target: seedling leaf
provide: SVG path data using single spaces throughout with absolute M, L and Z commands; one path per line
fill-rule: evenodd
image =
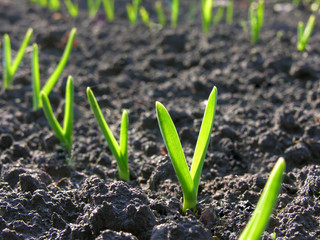
M 3 88 L 6 89 L 10 87 L 12 83 L 13 77 L 15 74 L 22 60 L 25 53 L 26 48 L 28 45 L 33 32 L 33 28 L 29 28 L 19 49 L 17 53 L 15 58 L 11 64 L 11 60 L 12 58 L 11 55 L 11 47 L 10 38 L 8 34 L 4 34 L 3 46 L 3 50 L 4 54 L 3 59 Z
M 75 36 L 76 32 L 76 28 L 73 28 L 69 34 L 69 38 L 62 57 L 58 65 L 54 71 L 51 75 L 41 91 L 45 93 L 48 96 L 55 85 L 63 70 L 68 60 L 71 51 Z M 37 44 L 33 44 L 32 67 L 32 72 L 33 94 L 33 109 L 36 110 L 41 108 L 42 106 L 42 101 L 40 97 L 40 74 L 39 69 L 38 52 L 38 48 Z
M 48 95 L 49 95 L 52 89 L 55 85 L 63 70 L 64 69 L 71 51 L 76 33 L 76 28 L 73 28 L 70 33 L 69 36 L 68 41 L 66 46 L 62 57 L 58 65 L 55 70 L 50 77 L 42 89 L 42 91 Z
M 190 172 L 183 152 L 180 140 L 173 122 L 167 110 L 160 102 L 156 102 L 157 117 L 161 133 L 163 138 L 176 173 L 182 188 L 184 201 L 182 209 L 185 213 L 186 209 L 191 209 L 195 210 L 197 202 L 197 194 L 200 177 L 206 152 L 210 139 L 211 132 L 212 130 L 215 112 L 217 95 L 217 89 L 214 87 L 209 97 L 197 143 Z
M 158 118 L 158 122 L 160 127 L 161 133 L 163 138 L 174 167 L 176 173 L 179 181 L 183 190 L 184 198 L 193 198 L 195 194 L 195 190 L 194 186 L 189 170 L 184 153 L 183 152 L 180 140 L 173 122 L 168 112 L 164 106 L 160 102 L 156 102 L 156 109 Z M 192 199 L 193 202 L 195 199 Z
M 104 118 L 99 106 L 93 93 L 91 89 L 88 86 L 87 91 L 87 95 L 90 105 L 95 117 L 97 120 L 101 130 L 105 138 L 112 153 L 115 157 L 117 162 L 119 175 L 120 179 L 125 181 L 129 181 L 129 171 L 128 164 L 127 149 L 128 119 L 128 115 L 126 111 L 123 112 L 121 128 L 120 135 L 120 147 L 116 140 Z
M 249 221 L 241 235 L 239 240 L 258 240 L 266 227 L 268 223 L 270 216 L 277 201 L 277 198 L 280 190 L 283 177 L 283 174 L 285 170 L 285 160 L 281 156 L 278 160 L 271 172 L 269 177 L 266 183 L 260 198 L 256 207 Z
M 304 24 L 303 22 L 299 22 L 298 27 L 298 36 L 297 49 L 300 51 L 304 51 L 311 35 L 314 27 L 315 21 L 315 17 L 312 13 L 309 18 L 307 24 L 305 28 L 304 29 Z
M 73 80 L 71 76 L 69 76 L 67 81 L 66 88 L 66 93 L 65 98 L 66 96 L 65 105 L 65 111 L 63 129 L 60 125 L 58 121 L 54 115 L 52 109 L 49 99 L 46 93 L 42 91 L 40 95 L 43 105 L 43 109 L 46 117 L 50 126 L 55 133 L 57 137 L 61 143 L 66 149 L 69 154 L 71 153 L 72 145 L 72 139 L 73 117 L 73 105 L 74 93 Z
M 210 136 L 212 131 L 215 114 L 215 109 L 217 101 L 217 92 L 216 90 L 211 92 L 204 115 L 202 123 L 197 142 L 193 158 L 191 169 L 191 176 L 194 182 L 194 185 L 196 189 L 196 194 L 198 191 L 198 187 L 203 166 L 204 160 L 206 153 L 210 140 Z

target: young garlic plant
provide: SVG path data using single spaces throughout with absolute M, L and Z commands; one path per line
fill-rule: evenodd
M 28 45 L 33 32 L 33 28 L 29 28 L 19 49 L 14 60 L 13 59 L 13 63 L 11 59 L 12 58 L 11 53 L 11 47 L 10 38 L 8 34 L 5 34 L 3 38 L 3 88 L 6 89 L 10 88 L 13 80 L 13 78 L 22 60 L 26 50 L 26 48 Z
M 38 47 L 37 43 L 33 44 L 32 67 L 32 76 L 33 98 L 33 109 L 36 110 L 41 108 L 42 106 L 42 102 L 40 96 L 40 92 L 43 92 L 48 96 L 55 85 L 63 70 L 64 69 L 71 51 L 74 41 L 76 33 L 76 28 L 73 28 L 70 33 L 69 36 L 68 41 L 66 46 L 62 57 L 59 63 L 54 71 L 49 78 L 46 83 L 43 87 L 41 91 L 40 88 L 40 73 L 39 66 L 38 51 Z
M 297 39 L 297 48 L 299 51 L 303 51 L 306 50 L 306 45 L 307 47 L 308 42 L 313 30 L 315 23 L 315 15 L 311 14 L 309 18 L 307 24 L 305 28 L 303 21 L 302 23 L 301 20 L 298 24 Z
M 42 91 L 40 95 L 42 102 L 43 106 L 43 110 L 50 126 L 61 143 L 65 148 L 68 154 L 70 154 L 72 149 L 72 144 L 73 140 L 72 136 L 73 126 L 73 109 L 74 95 L 74 91 L 73 78 L 69 75 L 66 86 L 65 101 L 65 108 L 63 125 L 62 128 L 58 121 L 54 115 L 49 99 L 46 92 Z
M 130 174 L 128 164 L 128 155 L 127 151 L 128 147 L 127 148 L 128 142 L 128 114 L 126 110 L 123 111 L 121 124 L 120 137 L 120 145 L 119 145 L 105 120 L 96 99 L 91 89 L 88 86 L 87 91 L 87 95 L 90 105 L 95 117 L 97 120 L 101 130 L 105 138 L 112 153 L 116 159 L 118 167 L 119 178 L 125 181 L 130 181 Z
M 269 177 L 266 183 L 260 198 L 256 207 L 249 221 L 241 235 L 240 234 L 239 240 L 259 240 L 261 235 L 267 226 L 269 221 L 270 216 L 277 201 L 278 195 L 279 194 L 285 169 L 285 161 L 283 157 L 279 158 L 271 172 Z
M 196 210 L 197 199 L 199 182 L 206 153 L 210 140 L 210 136 L 212 131 L 216 107 L 217 97 L 217 89 L 214 87 L 209 97 L 203 119 L 197 142 L 190 171 L 186 161 L 185 155 L 184 155 L 180 140 L 173 122 L 167 110 L 160 102 L 156 102 L 156 109 L 158 122 L 161 132 L 163 138 L 177 176 L 183 191 L 183 204 L 182 209 L 184 213 L 188 209 Z

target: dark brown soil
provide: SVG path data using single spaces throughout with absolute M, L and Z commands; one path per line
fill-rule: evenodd
M 42 85 L 46 81 L 62 55 L 68 32 L 74 27 L 78 29 L 76 41 L 66 68 L 50 96 L 56 116 L 62 121 L 65 85 L 68 75 L 73 75 L 75 84 L 75 101 L 74 140 L 71 165 L 67 164 L 63 150 L 50 128 L 42 111 L 32 111 L 31 60 L 32 47 L 29 47 L 15 77 L 12 90 L 0 91 L 0 167 L 1 171 L 0 190 L 0 239 L 175 239 L 237 239 L 252 214 L 268 176 L 277 159 L 281 156 L 285 157 L 287 167 L 278 204 L 262 239 L 271 239 L 271 234 L 276 233 L 277 239 L 320 239 L 320 166 L 320 44 L 320 26 L 317 22 L 306 52 L 296 51 L 296 27 L 299 20 L 307 21 L 310 12 L 306 6 L 294 7 L 288 11 L 276 11 L 276 1 L 266 1 L 265 21 L 259 44 L 251 45 L 249 35 L 241 29 L 240 20 L 247 20 L 248 1 L 236 1 L 234 21 L 230 26 L 224 22 L 212 27 L 208 36 L 202 33 L 199 6 L 194 20 L 187 18 L 191 1 L 181 3 L 181 13 L 177 30 L 155 27 L 151 30 L 140 22 L 134 27 L 130 26 L 126 17 L 125 1 L 116 1 L 116 18 L 114 23 L 107 22 L 102 11 L 91 20 L 82 5 L 78 19 L 71 19 L 64 8 L 58 15 L 25 0 L 0 0 L 0 36 L 8 32 L 11 38 L 14 56 L 29 26 L 35 30 L 31 42 L 38 42 Z M 200 215 L 189 212 L 185 215 L 181 214 L 182 193 L 159 130 L 156 118 L 155 101 L 161 101 L 168 109 L 179 132 L 186 157 L 191 161 L 206 102 L 213 85 L 218 88 L 218 102 L 214 128 L 204 165 L 198 195 Z M 129 109 L 129 166 L 132 180 L 126 183 L 118 180 L 116 163 L 90 109 L 85 90 L 90 85 L 113 132 L 118 137 L 122 109 Z M 144 3 L 154 22 L 156 18 L 152 0 Z

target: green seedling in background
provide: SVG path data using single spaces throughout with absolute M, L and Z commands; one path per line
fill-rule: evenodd
M 149 20 L 149 14 L 146 9 L 142 6 L 141 5 L 139 10 L 142 21 L 145 25 L 151 28 L 151 24 L 152 25 L 150 21 Z
M 263 232 L 267 226 L 270 216 L 277 201 L 278 195 L 281 187 L 283 176 L 285 169 L 285 162 L 284 158 L 279 158 L 277 162 L 272 170 L 263 190 L 263 191 L 256 207 L 249 221 L 241 235 L 239 240 L 258 240 Z
M 211 22 L 212 14 L 213 1 L 211 0 L 201 0 L 201 4 L 202 20 L 202 25 L 203 31 L 206 35 L 209 31 Z
M 69 13 L 71 17 L 75 18 L 77 17 L 79 12 L 78 9 L 78 4 L 74 3 L 73 4 L 71 0 L 64 0 L 64 2 Z
M 99 9 L 101 4 L 101 0 L 87 0 L 88 14 L 90 18 L 91 18 L 95 17 Z
M 112 153 L 116 159 L 118 167 L 119 178 L 125 181 L 129 181 L 130 175 L 128 164 L 128 155 L 127 151 L 128 139 L 128 115 L 127 111 L 123 110 L 122 118 L 120 134 L 120 146 L 117 142 L 108 125 L 105 120 L 98 104 L 92 91 L 88 86 L 87 91 L 87 95 L 90 105 L 95 117 L 97 120 L 101 130 L 105 138 Z
M 48 7 L 50 11 L 56 11 L 60 9 L 60 1 L 58 0 L 48 0 Z
M 64 114 L 63 127 L 61 127 L 58 121 L 54 115 L 52 109 L 50 102 L 46 93 L 42 91 L 41 94 L 41 98 L 43 105 L 43 109 L 46 117 L 50 126 L 63 146 L 67 151 L 70 155 L 72 148 L 72 142 L 73 136 L 72 138 L 73 124 L 73 111 L 74 91 L 73 80 L 71 76 L 69 76 L 67 82 L 66 86 L 65 101 L 65 110 Z
M 184 213 L 188 209 L 196 210 L 198 190 L 199 183 L 205 157 L 209 142 L 210 142 L 210 136 L 212 131 L 216 107 L 217 97 L 217 89 L 214 87 L 209 97 L 203 119 L 197 142 L 190 172 L 186 160 L 185 155 L 184 155 L 180 140 L 173 122 L 167 110 L 160 102 L 156 102 L 156 107 L 158 123 L 167 149 L 172 162 L 183 192 L 183 205 L 182 209 Z
M 227 5 L 226 14 L 226 23 L 228 24 L 232 24 L 233 20 L 233 14 L 234 4 L 233 0 L 229 0 Z
M 39 7 L 46 8 L 48 3 L 47 4 L 47 0 L 38 0 L 38 4 L 41 6 Z
M 303 51 L 305 50 L 314 27 L 315 21 L 315 16 L 313 15 L 311 15 L 308 20 L 306 27 L 304 27 L 304 23 L 300 21 L 298 24 L 297 37 L 297 48 L 299 51 Z
M 179 11 L 179 0 L 172 0 L 171 13 L 171 26 L 174 30 L 177 26 Z
M 132 4 L 127 4 L 126 7 L 129 21 L 132 26 L 134 26 L 136 24 L 138 17 L 139 6 L 141 2 L 141 0 L 132 0 Z
M 264 0 L 259 0 L 257 4 L 257 2 L 253 2 L 251 3 L 249 11 L 251 28 L 251 39 L 252 43 L 257 43 L 259 39 L 259 34 L 261 30 L 263 24 L 264 12 Z
M 219 6 L 218 5 L 216 13 L 213 18 L 213 25 L 218 24 L 223 18 L 225 9 L 223 8 L 225 7 Z
M 165 15 L 163 11 L 162 5 L 160 1 L 156 1 L 158 2 L 155 2 L 155 7 L 158 19 L 159 24 L 163 27 L 166 25 L 166 20 Z
M 12 83 L 13 79 L 14 76 L 22 60 L 25 53 L 26 48 L 28 45 L 33 32 L 33 29 L 29 28 L 19 49 L 13 62 L 11 60 L 12 56 L 11 55 L 11 45 L 10 38 L 8 34 L 5 34 L 3 38 L 3 88 L 6 89 L 10 87 Z
M 40 7 L 44 8 L 48 7 L 50 11 L 56 11 L 60 9 L 60 1 L 58 0 L 30 0 L 30 2 L 37 3 Z
M 109 22 L 113 22 L 114 20 L 114 0 L 102 0 L 105 13 L 106 17 Z
M 48 96 L 55 85 L 63 70 L 64 69 L 71 51 L 76 33 L 76 29 L 74 27 L 69 34 L 69 38 L 62 57 L 58 65 L 55 70 L 51 75 L 46 83 L 42 89 L 41 92 L 43 92 Z M 33 109 L 36 110 L 41 108 L 42 106 L 42 102 L 40 96 L 40 75 L 38 55 L 38 48 L 37 44 L 33 44 L 32 68 L 32 75 L 33 97 Z

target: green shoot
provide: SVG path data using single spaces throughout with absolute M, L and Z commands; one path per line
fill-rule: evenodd
M 314 27 L 315 21 L 315 17 L 313 14 L 309 17 L 306 27 L 304 27 L 304 23 L 300 21 L 298 25 L 297 38 L 297 48 L 299 51 L 303 51 L 305 50 Z
M 284 158 L 279 158 L 277 162 L 272 170 L 263 190 L 263 191 L 256 207 L 249 221 L 241 235 L 239 240 L 258 240 L 265 229 L 268 223 L 270 216 L 277 201 L 278 195 L 280 190 L 283 177 L 283 174 L 285 170 L 285 162 Z
M 64 69 L 71 51 L 76 33 L 76 29 L 74 27 L 69 34 L 69 38 L 62 57 L 58 65 L 54 71 L 51 75 L 46 83 L 42 89 L 41 92 L 43 92 L 48 96 L 55 85 L 63 70 Z M 38 48 L 37 44 L 33 44 L 32 68 L 32 74 L 33 96 L 33 109 L 36 110 L 41 108 L 42 106 L 42 102 L 40 96 L 40 75 L 38 55 Z
M 234 4 L 233 0 L 229 0 L 227 5 L 226 14 L 226 23 L 228 24 L 232 24 L 233 18 L 233 14 Z
M 108 125 L 105 120 L 98 104 L 92 91 L 88 86 L 87 91 L 87 95 L 90 105 L 95 117 L 99 124 L 101 130 L 105 138 L 112 153 L 116 159 L 118 167 L 119 178 L 125 181 L 129 181 L 130 176 L 128 164 L 127 144 L 128 142 L 128 115 L 127 111 L 123 110 L 122 118 L 120 134 L 120 146 L 117 142 Z
M 217 11 L 214 17 L 213 18 L 213 25 L 218 24 L 223 18 L 225 9 L 224 11 L 224 7 L 220 6 L 217 8 Z
M 156 1 L 155 4 L 156 11 L 158 18 L 159 24 L 163 27 L 165 26 L 166 22 L 165 14 L 164 14 L 161 2 L 160 1 Z
M 160 130 L 172 162 L 183 192 L 183 205 L 182 209 L 184 213 L 188 209 L 196 210 L 198 190 L 202 169 L 212 130 L 216 107 L 217 95 L 217 89 L 214 87 L 209 97 L 203 119 L 197 142 L 190 172 L 186 160 L 185 155 L 184 155 L 180 140 L 173 122 L 167 110 L 160 102 L 156 102 L 157 117 Z
M 38 4 L 43 8 L 47 7 L 47 1 L 49 0 L 38 0 Z
M 50 126 L 63 146 L 64 146 L 69 155 L 72 149 L 72 142 L 73 120 L 73 109 L 74 91 L 73 80 L 71 76 L 69 76 L 67 82 L 66 86 L 65 101 L 65 111 L 64 115 L 63 128 L 59 123 L 55 116 L 54 116 L 50 102 L 46 93 L 42 91 L 40 96 L 42 100 L 44 112 Z
M 87 0 L 88 12 L 89 17 L 91 18 L 95 17 L 99 9 L 101 4 L 101 0 Z
M 54 11 L 56 11 L 60 9 L 60 0 L 48 0 L 48 6 L 49 10 Z
M 12 56 L 11 55 L 11 47 L 10 38 L 8 34 L 5 34 L 3 38 L 3 88 L 6 89 L 10 87 L 12 83 L 13 79 L 14 76 L 22 60 L 25 53 L 26 48 L 28 45 L 33 32 L 33 29 L 29 28 L 19 49 L 13 62 L 11 60 Z
M 250 17 L 251 29 L 251 39 L 252 43 L 254 43 L 258 42 L 259 38 L 259 34 L 263 24 L 264 12 L 264 0 L 259 0 L 257 4 L 257 2 L 252 2 L 250 6 L 249 13 Z
M 106 17 L 109 22 L 113 22 L 114 18 L 114 0 L 102 0 L 104 9 L 106 16 Z
M 206 35 L 209 32 L 212 15 L 213 0 L 201 0 L 202 19 L 202 20 L 202 23 L 203 31 Z
M 177 25 L 179 12 L 179 0 L 172 0 L 171 13 L 171 27 L 175 29 Z
M 136 23 L 138 18 L 138 14 L 139 6 L 141 1 L 139 0 L 132 0 L 132 4 L 127 4 L 126 7 L 129 21 L 132 26 L 134 26 Z
M 71 3 L 73 2 L 70 0 L 64 0 L 64 2 L 69 13 L 71 17 L 75 18 L 77 17 L 79 12 L 78 9 L 78 4 Z
M 142 21 L 146 26 L 151 27 L 151 22 L 149 20 L 149 15 L 146 9 L 142 6 L 141 5 L 139 10 Z

